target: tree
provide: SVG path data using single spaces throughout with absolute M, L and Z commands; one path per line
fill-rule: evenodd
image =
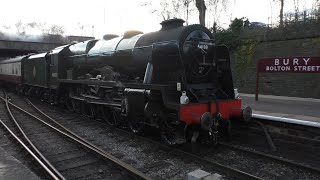
M 280 5 L 281 3 L 280 8 L 280 27 L 283 27 L 283 12 L 284 4 L 284 0 L 280 0 Z
M 204 26 L 205 26 L 205 22 L 206 8 L 205 1 L 203 0 L 196 0 L 196 6 L 199 12 L 199 23 Z
M 217 42 L 217 44 L 224 44 L 230 48 L 232 50 L 234 50 L 238 48 L 241 43 L 240 35 L 242 31 L 246 28 L 248 28 L 250 23 L 248 19 L 243 17 L 244 18 L 236 18 L 233 20 L 231 22 L 228 29 L 223 29 L 219 31 L 216 32 L 215 35 Z
M 185 20 L 187 25 L 190 24 L 188 22 L 189 20 L 190 4 L 193 0 L 183 0 L 182 3 L 183 1 L 183 6 L 186 12 L 186 16 Z
M 294 2 L 294 6 L 295 16 L 295 20 L 298 21 L 299 17 L 299 0 L 293 0 Z
M 59 35 L 63 35 L 65 31 L 63 26 L 53 25 L 50 27 L 50 29 L 49 33 L 52 34 Z
M 172 17 L 172 12 L 170 10 L 170 5 L 167 0 L 161 0 L 160 3 L 160 4 L 162 8 L 160 13 L 163 19 L 163 20 L 167 20 L 172 18 L 171 15 Z
M 283 20 L 283 16 L 284 16 L 283 12 L 284 4 L 284 0 L 272 0 L 275 1 L 280 1 L 280 16 L 279 14 L 280 20 L 280 27 L 283 27 L 283 23 L 284 25 Z
M 140 4 L 140 6 L 142 6 L 150 8 L 150 12 L 153 14 L 157 14 L 162 20 L 166 20 L 174 18 L 179 18 L 181 15 L 182 10 L 184 7 L 184 1 L 187 1 L 185 0 L 182 1 L 178 0 L 160 0 L 160 7 L 149 1 L 142 1 Z M 192 1 L 194 0 L 190 0 L 188 1 Z
M 195 5 L 199 13 L 199 23 L 205 27 L 205 23 L 207 7 L 209 8 L 213 7 L 214 14 L 216 14 L 218 10 L 218 5 L 222 4 L 225 10 L 226 8 L 227 10 L 227 4 L 230 0 L 160 0 L 160 8 L 158 7 L 152 7 L 152 3 L 148 1 L 143 1 L 143 2 L 139 4 L 142 6 L 151 8 L 151 13 L 155 13 L 164 20 L 166 20 L 174 18 L 181 18 L 183 15 L 187 25 L 189 24 L 189 21 L 190 13 L 194 6 L 191 5 Z
M 26 32 L 26 28 L 25 24 L 23 24 L 21 20 L 19 22 L 15 24 L 16 30 L 17 28 L 17 33 L 21 35 L 25 34 Z
M 204 26 L 205 26 L 206 12 L 208 6 L 210 11 L 210 9 L 212 10 L 214 15 L 217 15 L 218 11 L 218 6 L 221 5 L 222 5 L 224 10 L 228 9 L 227 8 L 227 5 L 229 1 L 230 0 L 207 0 L 207 6 L 205 0 L 195 0 L 196 6 L 199 12 L 199 23 Z M 217 24 L 215 21 L 213 24 Z
M 218 24 L 220 19 L 221 19 L 220 16 L 222 12 L 226 13 L 229 6 L 229 0 L 208 0 L 208 11 L 211 16 L 213 16 L 213 18 L 212 27 L 208 27 L 213 31 L 211 32 L 215 32 L 220 28 Z
M 231 23 L 229 26 L 229 30 L 235 33 L 240 34 L 240 33 L 244 28 L 248 28 L 250 24 L 249 20 L 248 19 L 248 18 L 243 17 L 241 18 L 235 18 Z

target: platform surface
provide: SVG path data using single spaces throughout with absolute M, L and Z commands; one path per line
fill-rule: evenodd
M 24 165 L 18 160 L 15 158 L 9 155 L 4 149 L 0 147 L 0 180 L 36 180 L 40 179 L 39 177 Z
M 320 99 L 307 98 L 287 97 L 281 96 L 263 95 L 259 95 L 258 101 L 255 101 L 255 94 L 246 94 L 240 93 L 240 97 L 242 98 L 242 106 L 250 106 L 253 110 L 253 114 L 259 114 L 273 116 L 290 118 L 302 120 L 320 122 Z

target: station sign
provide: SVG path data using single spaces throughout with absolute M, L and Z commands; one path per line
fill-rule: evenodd
M 275 72 L 279 72 L 300 73 L 320 73 L 320 57 L 283 57 L 279 58 L 277 57 L 275 58 L 264 58 L 259 60 L 257 69 L 257 73 L 262 72 L 271 72 L 269 73 Z
M 306 57 L 281 57 L 263 58 L 259 60 L 257 65 L 256 82 L 256 89 L 255 98 L 256 102 L 258 100 L 259 88 L 259 74 L 262 73 L 320 73 L 320 57 L 310 57 L 304 56 Z

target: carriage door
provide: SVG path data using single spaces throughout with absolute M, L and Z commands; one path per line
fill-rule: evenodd
M 50 66 L 50 70 L 49 74 L 50 80 L 50 88 L 54 88 L 53 89 L 57 88 L 58 84 L 57 79 L 58 81 L 58 55 L 60 55 L 56 53 L 52 53 L 50 56 L 49 60 Z

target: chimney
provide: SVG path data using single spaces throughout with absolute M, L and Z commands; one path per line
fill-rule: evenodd
M 165 30 L 173 28 L 175 28 L 183 26 L 183 24 L 185 21 L 181 19 L 171 19 L 163 21 L 160 23 L 162 26 L 161 30 Z

